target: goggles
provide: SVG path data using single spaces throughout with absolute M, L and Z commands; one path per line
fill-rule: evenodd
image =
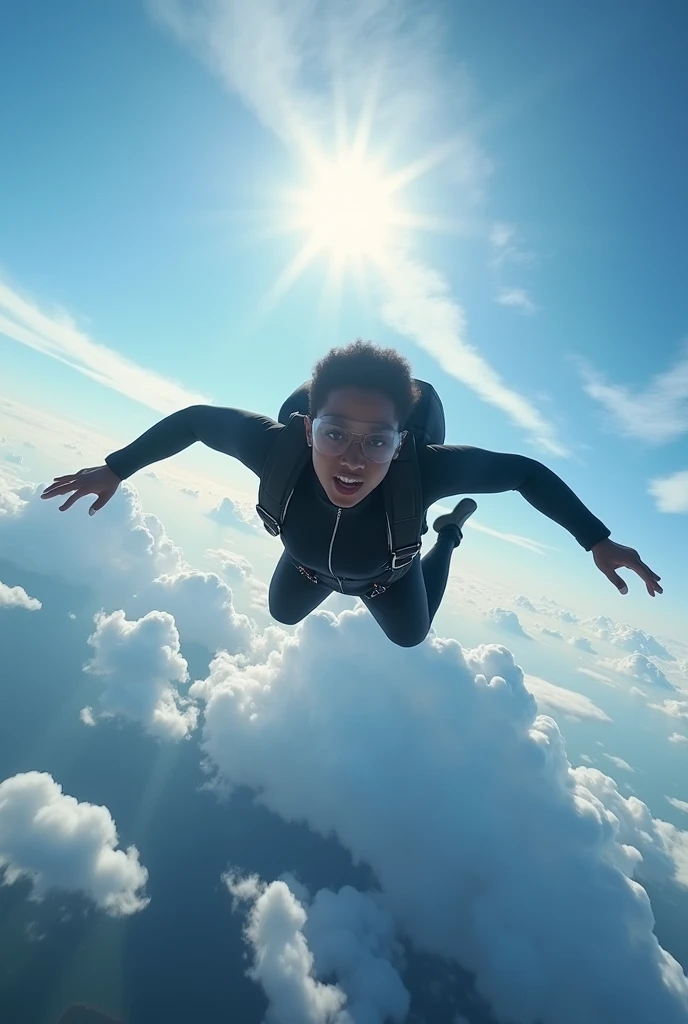
M 356 433 L 348 428 L 317 417 L 313 422 L 313 442 L 316 449 L 323 455 L 336 457 L 342 455 L 354 441 L 359 441 L 365 458 L 375 463 L 386 463 L 391 461 L 397 449 L 406 435 L 406 431 L 400 432 L 391 428 L 383 428 L 367 434 Z

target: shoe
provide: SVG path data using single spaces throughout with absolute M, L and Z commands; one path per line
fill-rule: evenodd
M 466 521 L 477 509 L 477 504 L 475 500 L 471 498 L 464 498 L 460 500 L 451 513 L 444 514 L 436 519 L 433 524 L 433 529 L 439 533 L 443 528 L 451 526 L 455 527 L 462 539 L 462 527 Z

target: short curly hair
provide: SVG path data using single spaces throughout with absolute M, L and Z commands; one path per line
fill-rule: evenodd
M 409 361 L 392 347 L 384 347 L 359 339 L 344 346 L 332 348 L 314 365 L 309 390 L 309 414 L 314 417 L 326 402 L 331 391 L 337 388 L 351 387 L 382 393 L 392 401 L 401 426 L 406 422 L 421 394 L 414 380 Z

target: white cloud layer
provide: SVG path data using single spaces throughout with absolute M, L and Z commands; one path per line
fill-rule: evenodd
M 677 798 L 667 796 L 666 798 L 669 803 L 675 808 L 688 815 L 688 802 Z
M 90 726 L 97 717 L 119 716 L 141 724 L 147 732 L 155 737 L 176 740 L 185 738 L 196 726 L 197 708 L 179 692 L 179 685 L 188 681 L 187 663 L 180 653 L 179 637 L 173 617 L 166 612 L 152 611 L 136 621 L 127 620 L 123 610 L 107 615 L 101 612 L 95 618 L 96 630 L 87 640 L 94 650 L 93 658 L 85 665 L 85 670 L 99 679 L 102 689 L 99 699 L 99 715 L 94 715 L 91 707 L 82 710 L 82 720 Z
M 244 879 L 229 871 L 223 878 L 236 904 L 247 902 L 250 907 L 244 937 L 254 953 L 249 975 L 262 985 L 270 1002 L 266 1021 L 270 1024 L 382 1024 L 389 1021 L 405 1021 L 410 1003 L 409 994 L 391 961 L 397 945 L 393 920 L 374 894 L 362 894 L 348 885 L 336 892 L 321 889 L 311 903 L 281 879 L 266 885 L 253 876 Z M 336 977 L 336 984 L 324 984 L 317 977 Z
M 648 486 L 648 492 L 655 498 L 657 510 L 664 513 L 688 513 L 688 470 L 681 470 L 671 475 L 652 479 Z
M 634 877 L 684 881 L 685 833 L 652 817 L 646 805 L 634 797 L 625 800 L 610 777 L 587 767 L 571 769 L 559 730 L 552 718 L 541 716 L 508 649 L 493 644 L 466 651 L 454 640 L 433 639 L 409 651 L 380 646 L 376 627 L 367 613 L 345 612 L 338 617 L 322 611 L 312 616 L 264 662 L 249 665 L 222 653 L 212 662 L 210 678 L 193 686 L 194 695 L 205 701 L 204 747 L 224 783 L 252 787 L 261 802 L 287 820 L 304 820 L 321 835 L 335 834 L 356 859 L 370 864 L 381 886 L 386 907 L 419 948 L 455 961 L 476 974 L 476 984 L 499 1019 L 517 1024 L 607 1024 L 611 1018 L 634 1024 L 653 1019 L 684 1024 L 688 1014 L 688 982 L 678 964 L 656 942 L 649 899 Z
M 20 608 L 31 611 L 40 610 L 42 606 L 41 601 L 28 595 L 26 591 L 20 586 L 15 586 L 11 587 L 5 584 L 0 581 L 0 608 Z
M 40 898 L 53 889 L 83 893 L 100 908 L 113 916 L 130 915 L 143 909 L 150 901 L 143 894 L 149 872 L 140 864 L 138 851 L 132 846 L 126 850 L 118 849 L 118 837 L 115 824 L 107 807 L 81 802 L 62 792 L 62 787 L 47 773 L 31 771 L 13 776 L 0 783 L 0 868 L 4 869 L 4 884 L 12 884 L 22 879 L 31 881 L 33 897 Z

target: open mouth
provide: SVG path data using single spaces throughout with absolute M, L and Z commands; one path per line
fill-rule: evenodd
M 353 478 L 342 476 L 334 476 L 333 478 L 336 490 L 342 494 L 351 495 L 356 493 L 363 485 L 363 480 L 357 478 Z

